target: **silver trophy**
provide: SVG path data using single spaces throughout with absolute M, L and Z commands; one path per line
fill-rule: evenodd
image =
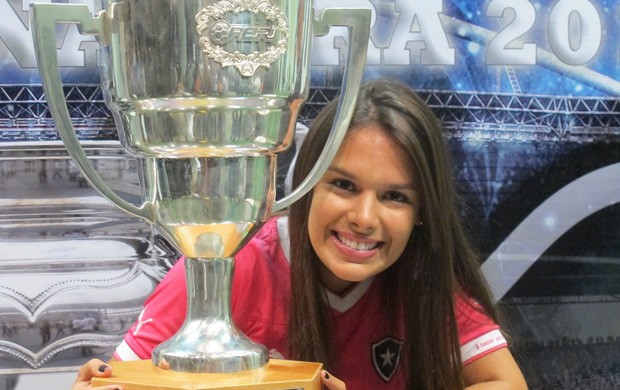
M 91 183 L 103 196 L 129 213 L 150 222 L 186 257 L 188 300 L 187 318 L 178 333 L 155 349 L 152 358 L 153 364 L 184 372 L 223 373 L 263 367 L 269 359 L 266 348 L 251 341 L 236 328 L 231 319 L 230 294 L 235 254 L 273 211 L 287 207 L 312 188 L 328 167 L 346 132 L 362 78 L 370 27 L 370 9 L 327 9 L 317 13 L 309 0 L 103 0 L 102 10 L 94 18 L 85 5 L 59 4 L 31 4 L 32 28 L 39 67 L 48 103 L 66 148 Z M 58 65 L 55 31 L 57 23 L 75 23 L 82 34 L 94 34 L 101 45 L 99 52 L 104 96 L 113 114 L 122 146 L 142 163 L 143 204 L 135 205 L 125 200 L 105 183 L 88 161 L 73 128 L 63 94 Z M 306 180 L 286 198 L 275 202 L 276 155 L 288 147 L 293 137 L 298 110 L 309 93 L 310 52 L 313 36 L 326 34 L 332 25 L 350 27 L 349 49 L 338 113 L 328 142 L 318 163 Z

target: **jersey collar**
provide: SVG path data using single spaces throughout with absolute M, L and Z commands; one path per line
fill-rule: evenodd
M 344 296 L 340 296 L 326 289 L 325 290 L 326 293 L 325 297 L 329 306 L 340 313 L 343 313 L 353 307 L 369 289 L 374 279 L 375 278 L 370 278 L 358 283 Z

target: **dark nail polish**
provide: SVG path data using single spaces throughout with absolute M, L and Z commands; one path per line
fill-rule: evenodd
M 102 373 L 105 371 L 108 366 L 106 365 L 101 365 L 98 369 L 99 372 Z
M 325 372 L 325 379 L 329 379 L 330 377 L 329 373 L 327 372 Z

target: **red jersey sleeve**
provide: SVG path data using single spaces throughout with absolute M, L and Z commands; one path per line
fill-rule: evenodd
M 137 320 L 125 335 L 123 341 L 116 349 L 114 356 L 117 360 L 151 359 L 151 353 L 155 347 L 172 336 L 181 326 L 185 318 L 187 300 L 184 261 L 181 257 L 158 285 L 152 294 L 146 301 L 142 311 Z
M 474 300 L 470 298 L 459 296 L 456 302 L 456 318 L 459 335 L 461 356 L 464 366 L 499 349 L 507 347 L 507 343 L 497 324 L 485 313 L 483 308 Z

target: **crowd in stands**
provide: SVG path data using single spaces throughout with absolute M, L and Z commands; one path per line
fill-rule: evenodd
M 525 343 L 515 345 L 514 353 L 526 377 L 530 389 L 535 389 L 611 390 L 620 389 L 620 337 L 605 337 L 591 338 L 585 341 L 567 338 L 537 343 Z

